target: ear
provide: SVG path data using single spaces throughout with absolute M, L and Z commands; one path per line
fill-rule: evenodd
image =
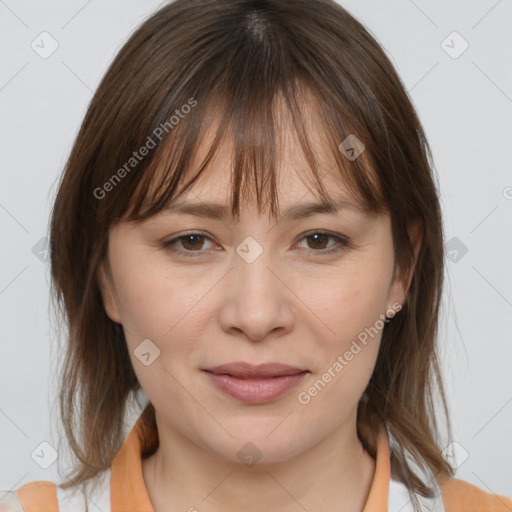
M 394 303 L 404 304 L 406 300 L 408 290 L 410 286 L 423 240 L 423 227 L 420 219 L 415 219 L 408 225 L 408 235 L 413 251 L 414 261 L 410 268 L 408 273 L 405 277 L 397 270 L 391 286 L 389 296 L 388 298 L 390 305 Z
M 103 303 L 106 313 L 112 321 L 121 324 L 117 300 L 110 273 L 107 268 L 105 261 L 102 261 L 97 270 L 97 280 L 103 300 Z

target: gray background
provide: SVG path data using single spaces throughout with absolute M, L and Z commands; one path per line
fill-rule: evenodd
M 350 0 L 340 2 L 366 25 L 388 52 L 417 108 L 433 150 L 440 185 L 449 261 L 442 319 L 442 355 L 459 464 L 456 476 L 488 491 L 512 496 L 512 388 L 510 374 L 512 339 L 509 322 L 512 317 L 511 227 L 512 213 L 512 176 L 510 163 L 512 136 L 512 2 L 508 0 L 455 1 L 397 0 L 389 1 Z M 51 449 L 41 441 L 59 447 L 55 413 L 55 365 L 59 357 L 49 316 L 48 289 L 48 266 L 44 259 L 44 240 L 56 180 L 62 169 L 90 99 L 110 61 L 131 32 L 163 2 L 151 1 L 30 1 L 0 0 L 1 63 L 0 67 L 1 169 L 0 206 L 0 308 L 2 335 L 0 365 L 0 489 L 9 490 L 36 479 L 59 481 L 56 462 L 45 469 L 40 465 L 51 461 Z M 51 51 L 52 38 L 59 46 L 47 59 L 35 52 Z M 65 466 L 63 450 L 58 463 Z M 466 40 L 469 46 L 460 56 Z

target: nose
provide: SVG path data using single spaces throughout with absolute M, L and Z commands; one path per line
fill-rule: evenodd
M 279 266 L 271 261 L 270 252 L 263 249 L 262 253 L 253 261 L 236 254 L 233 261 L 233 267 L 226 277 L 220 316 L 220 322 L 222 329 L 230 334 L 245 338 L 251 341 L 260 341 L 281 336 L 291 331 L 293 327 L 294 319 L 293 293 L 287 285 L 285 272 L 279 270 Z

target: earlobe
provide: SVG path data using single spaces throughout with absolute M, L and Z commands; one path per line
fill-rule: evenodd
M 104 308 L 106 313 L 112 321 L 121 324 L 116 298 L 111 279 L 105 267 L 105 262 L 101 262 L 97 271 L 97 281 L 102 296 Z

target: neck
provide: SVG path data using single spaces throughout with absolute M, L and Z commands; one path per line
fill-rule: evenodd
M 370 490 L 375 469 L 375 461 L 361 446 L 353 421 L 351 430 L 344 424 L 320 443 L 284 461 L 264 464 L 257 463 L 251 467 L 224 459 L 218 455 L 197 445 L 171 428 L 159 425 L 160 446 L 153 455 L 142 461 L 143 473 L 149 497 L 156 512 L 175 510 L 197 510 L 214 512 L 221 511 L 226 512 L 243 510 L 249 512 L 278 510 L 284 512 L 300 510 L 296 507 L 312 512 L 328 509 L 333 510 L 349 510 L 362 512 Z

